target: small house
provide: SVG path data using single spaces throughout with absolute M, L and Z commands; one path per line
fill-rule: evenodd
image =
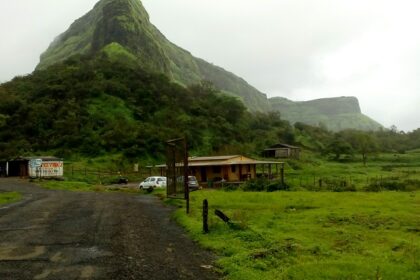
M 299 159 L 300 157 L 300 150 L 302 150 L 298 147 L 286 144 L 276 144 L 264 150 L 263 155 L 264 157 L 269 158 L 286 158 Z
M 278 173 L 283 166 L 283 162 L 267 161 L 261 161 L 253 159 L 240 155 L 233 155 L 229 156 L 196 157 L 190 157 L 188 160 L 189 174 L 196 177 L 200 183 L 216 182 L 220 181 L 229 182 L 241 182 L 256 178 L 257 178 L 257 171 L 262 172 L 261 176 L 268 175 L 270 178 L 276 172 Z M 166 165 L 161 165 L 159 166 L 155 166 L 161 169 L 161 175 L 164 176 L 166 167 Z

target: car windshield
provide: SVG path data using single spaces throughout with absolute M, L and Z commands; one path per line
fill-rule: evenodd
M 191 176 L 187 179 L 191 182 L 193 182 L 197 181 L 196 177 L 192 176 Z

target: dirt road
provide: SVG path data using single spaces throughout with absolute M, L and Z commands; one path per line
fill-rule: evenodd
M 170 218 L 171 209 L 162 206 L 158 200 L 151 196 L 138 196 L 122 194 L 92 193 L 80 193 L 45 190 L 24 181 L 9 179 L 0 179 L 0 191 L 18 191 L 24 195 L 24 199 L 17 204 L 0 207 L 0 279 L 155 279 L 218 279 L 219 275 L 207 267 L 215 260 L 210 253 L 204 251 L 186 237 L 185 233 Z

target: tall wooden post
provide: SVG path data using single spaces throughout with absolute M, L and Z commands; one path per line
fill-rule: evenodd
M 284 163 L 282 163 L 281 166 L 281 184 L 284 185 L 285 185 L 284 170 Z
M 185 191 L 186 207 L 186 211 L 188 215 L 190 212 L 190 204 L 189 193 L 188 178 L 189 174 L 188 169 L 188 152 L 187 141 L 185 137 L 184 140 L 184 185 Z
M 203 202 L 203 229 L 204 233 L 208 233 L 209 232 L 208 223 L 208 202 L 206 198 Z

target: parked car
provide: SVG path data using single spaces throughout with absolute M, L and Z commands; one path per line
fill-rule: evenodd
M 195 191 L 201 189 L 197 180 L 195 176 L 188 176 L 188 181 L 189 191 Z M 177 178 L 177 181 L 181 183 L 184 181 L 184 177 L 182 176 Z
M 119 177 L 112 180 L 111 181 L 112 184 L 128 184 L 128 179 L 125 177 L 119 176 Z
M 154 177 L 149 177 L 145 180 L 139 184 L 139 188 L 142 189 L 148 189 L 153 188 L 151 189 L 160 188 L 166 188 L 167 184 L 167 180 L 166 177 L 156 176 L 152 176 Z
M 118 177 L 117 183 L 120 184 L 128 184 L 128 179 L 124 177 L 120 177 L 119 179 Z
M 189 190 L 191 191 L 195 191 L 201 189 L 201 187 L 200 187 L 198 182 L 195 176 L 188 176 L 188 182 Z

